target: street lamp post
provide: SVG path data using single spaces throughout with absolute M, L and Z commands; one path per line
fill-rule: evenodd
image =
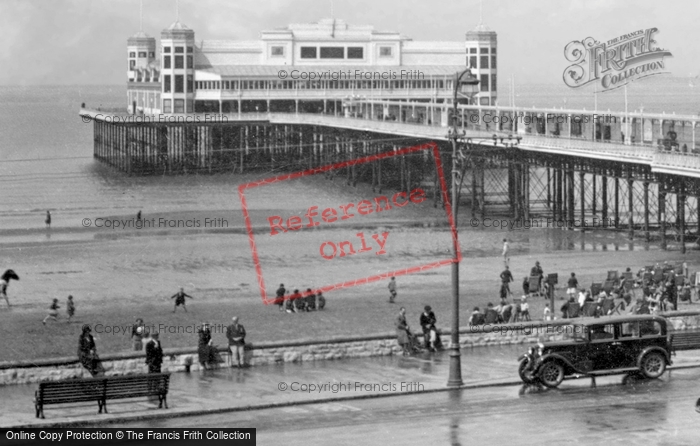
M 449 375 L 447 387 L 458 387 L 463 384 L 461 370 L 461 358 L 459 340 L 459 262 L 461 255 L 459 248 L 457 224 L 458 190 L 458 176 L 460 172 L 458 168 L 458 152 L 457 107 L 457 99 L 460 86 L 464 93 L 475 93 L 475 88 L 480 81 L 472 74 L 470 69 L 466 69 L 455 76 L 453 100 L 452 127 L 449 137 L 452 143 L 452 199 L 453 239 L 453 262 L 451 266 L 452 292 L 452 314 Z M 464 81 L 465 74 L 469 76 Z

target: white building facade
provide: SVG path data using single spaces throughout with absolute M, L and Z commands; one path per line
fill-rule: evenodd
M 260 41 L 195 41 L 195 32 L 179 22 L 162 31 L 158 59 L 154 55 L 155 39 L 139 33 L 128 40 L 128 73 L 127 94 L 130 113 L 186 113 L 305 112 L 338 114 L 345 113 L 354 99 L 362 99 L 442 103 L 452 101 L 454 75 L 469 66 L 480 80 L 480 91 L 476 98 L 480 105 L 496 105 L 496 33 L 481 26 L 467 34 L 465 42 L 414 41 L 398 33 L 378 31 L 370 26 L 354 26 L 337 19 L 325 19 L 313 24 L 293 24 L 283 28 L 261 32 Z

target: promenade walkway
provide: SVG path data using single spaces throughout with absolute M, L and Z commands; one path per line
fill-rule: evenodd
M 143 399 L 108 401 L 109 414 L 97 414 L 97 404 L 45 406 L 45 420 L 35 418 L 33 400 L 37 384 L 0 387 L 0 428 L 16 427 L 53 427 L 102 423 L 123 423 L 157 418 L 208 414 L 303 404 L 349 401 L 353 399 L 437 391 L 445 391 L 449 367 L 449 357 L 446 352 L 404 358 L 400 356 L 282 364 L 241 369 L 220 368 L 216 370 L 187 373 L 174 373 L 171 377 L 171 389 L 168 396 L 169 409 L 158 409 L 156 404 Z M 517 358 L 527 347 L 523 345 L 462 350 L 462 373 L 466 388 L 520 384 L 517 372 Z M 674 361 L 674 367 L 700 366 L 700 351 L 679 352 Z M 621 377 L 609 377 L 618 381 Z

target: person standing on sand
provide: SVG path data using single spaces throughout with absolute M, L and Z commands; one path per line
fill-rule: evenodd
M 72 295 L 69 295 L 67 301 L 67 310 L 68 318 L 67 322 L 70 323 L 71 320 L 75 313 L 75 306 Z
M 45 223 L 48 230 L 50 228 L 51 222 L 51 215 L 49 211 L 47 209 L 46 214 Z
M 286 290 L 284 287 L 284 284 L 280 284 L 280 287 L 277 289 L 275 302 L 279 307 L 279 311 L 284 311 L 284 298 Z
M 395 279 L 395 277 L 391 277 L 391 279 L 388 285 L 388 288 L 390 292 L 390 298 L 389 302 L 393 304 L 397 295 L 397 290 L 396 292 L 397 287 Z
M 42 323 L 46 326 L 46 321 L 51 318 L 55 321 L 57 321 L 58 315 L 58 310 L 60 307 L 58 304 L 58 299 L 54 298 L 52 303 L 49 309 L 49 314 L 43 319 Z
M 510 250 L 508 242 L 506 238 L 504 238 L 503 241 L 502 255 L 503 259 L 504 265 L 507 268 L 509 266 L 510 254 Z
M 181 287 L 179 291 L 172 296 L 171 295 L 171 299 L 175 299 L 173 314 L 176 310 L 179 305 L 182 305 L 185 312 L 187 312 L 185 300 L 186 297 L 190 298 L 194 298 L 184 292 L 184 288 Z
M 246 331 L 242 325 L 238 323 L 238 317 L 234 316 L 232 319 L 232 324 L 227 327 L 226 332 L 226 336 L 229 342 L 229 348 L 230 352 L 229 359 L 229 366 L 233 368 L 233 360 L 235 356 L 239 368 L 242 368 L 245 364 L 245 359 L 244 352 Z

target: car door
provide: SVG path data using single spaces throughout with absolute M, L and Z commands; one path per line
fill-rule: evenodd
M 598 371 L 609 370 L 617 367 L 620 361 L 617 355 L 612 355 L 612 344 L 616 342 L 615 335 L 615 324 L 608 324 L 603 323 L 589 326 L 590 346 L 590 357 L 593 363 L 593 370 Z
M 626 368 L 635 367 L 638 356 L 641 351 L 640 347 L 639 328 L 639 322 L 633 321 L 631 322 L 624 322 L 615 324 L 615 340 L 610 343 L 610 361 L 614 364 L 614 368 Z

